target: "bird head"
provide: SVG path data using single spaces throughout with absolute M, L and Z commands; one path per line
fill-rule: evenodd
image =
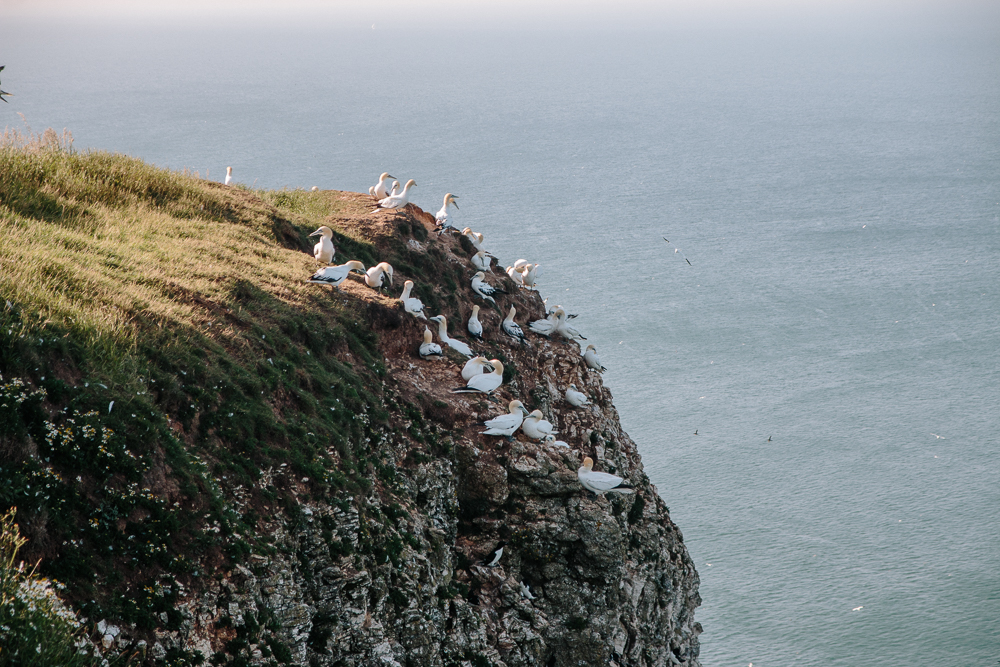
M 409 188 L 417 185 L 414 179 L 409 179 L 404 187 Z
M 389 174 L 387 173 L 389 172 L 384 172 L 380 175 L 379 180 L 380 182 L 394 177 Z
M 589 351 L 593 350 L 596 354 L 596 349 L 594 345 L 592 344 L 591 344 L 587 346 L 586 350 Z
M 528 415 L 528 412 L 521 401 L 517 400 L 513 400 L 508 404 L 509 412 L 513 413 L 516 410 L 520 410 L 524 415 Z
M 593 467 L 593 461 L 589 456 L 584 459 L 583 463 L 583 467 L 587 469 L 589 471 L 591 471 Z
M 333 232 L 328 226 L 322 226 L 314 232 L 309 235 L 310 237 L 315 236 L 323 236 L 327 238 L 332 238 Z
M 366 270 L 364 266 L 360 261 L 356 260 L 351 260 L 346 263 L 345 266 L 348 266 L 350 270 L 356 271 L 364 274 Z
M 481 271 L 480 271 L 475 274 L 474 279 L 477 278 L 482 281 L 485 277 L 485 272 Z
M 455 200 L 459 197 L 449 193 L 445 195 L 445 205 L 446 207 L 449 203 L 453 205 L 458 209 L 459 208 Z
M 501 361 L 497 359 L 492 359 L 488 362 L 493 368 L 493 373 L 501 376 L 503 375 L 504 367 Z
M 533 418 L 540 420 L 544 418 L 544 417 L 543 413 L 539 410 L 536 409 L 529 414 L 528 413 L 528 417 Z

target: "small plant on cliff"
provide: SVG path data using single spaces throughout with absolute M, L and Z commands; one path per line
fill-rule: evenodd
M 0 517 L 0 666 L 15 665 L 58 665 L 65 667 L 100 665 L 105 660 L 87 639 L 84 628 L 73 612 L 64 606 L 54 590 L 62 585 L 36 575 L 35 568 L 26 568 L 24 563 L 15 564 L 18 551 L 26 542 L 14 521 L 16 510 L 12 509 Z M 116 664 L 125 664 L 125 660 L 119 658 Z

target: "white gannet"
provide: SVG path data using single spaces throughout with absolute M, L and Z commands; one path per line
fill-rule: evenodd
M 383 283 L 387 283 L 391 287 L 393 275 L 393 267 L 386 262 L 382 262 L 368 269 L 366 273 L 365 282 L 370 288 L 381 290 Z
M 490 272 L 491 258 L 485 251 L 479 251 L 474 255 L 472 256 L 470 261 L 474 267 L 478 270 L 486 272 Z
M 520 269 L 516 268 L 512 266 L 507 266 L 506 271 L 507 275 L 517 284 L 523 286 L 523 277 Z
M 478 314 L 480 309 L 479 305 L 474 305 L 467 324 L 467 328 L 470 334 L 481 341 L 483 332 L 483 326 L 478 318 Z
M 506 542 L 501 540 L 498 544 L 496 549 L 483 560 L 484 564 L 488 567 L 495 567 L 498 565 L 499 561 L 502 556 Z
M 227 186 L 231 184 L 232 180 L 232 168 L 233 167 L 229 166 L 227 168 L 227 172 L 224 183 Z
M 544 444 L 554 446 L 566 448 L 571 447 L 565 442 L 560 440 L 556 440 L 555 436 L 550 434 L 544 438 Z
M 541 267 L 537 264 L 528 263 L 524 266 L 521 273 L 522 277 L 521 281 L 524 286 L 530 289 L 534 288 L 537 279 L 541 277 Z
M 510 336 L 515 338 L 523 344 L 525 341 L 525 335 L 521 327 L 514 320 L 516 313 L 515 306 L 511 305 L 507 316 L 503 321 L 501 325 L 503 332 Z
M 444 203 L 441 209 L 436 213 L 435 218 L 436 223 L 442 232 L 449 229 L 459 230 L 450 224 L 449 220 L 448 207 L 449 204 L 454 205 L 457 210 L 459 208 L 455 200 L 459 197 L 448 192 L 444 197 Z
M 423 342 L 419 347 L 418 354 L 423 358 L 435 356 L 441 357 L 443 351 L 440 345 L 433 342 L 433 334 L 426 326 L 423 335 Z
M 417 185 L 414 180 L 410 178 L 406 183 L 402 191 L 396 195 L 390 195 L 382 199 L 378 203 L 380 208 L 389 209 L 397 209 L 404 208 L 409 202 L 409 192 L 410 188 Z
M 376 200 L 380 200 L 389 196 L 389 190 L 388 185 L 389 179 L 395 178 L 384 171 L 380 176 L 377 184 L 369 188 L 369 192 Z
M 311 276 L 307 282 L 319 284 L 329 285 L 333 287 L 339 287 L 344 281 L 352 270 L 365 274 L 365 269 L 362 263 L 356 260 L 352 260 L 342 265 L 328 267 L 321 269 Z
M 555 332 L 569 340 L 581 339 L 586 340 L 584 336 L 567 322 L 567 315 L 565 311 L 560 308 L 557 308 L 557 314 Z
M 522 597 L 530 600 L 534 600 L 535 596 L 531 592 L 529 587 L 525 582 L 520 582 L 520 592 Z
M 578 478 L 583 487 L 599 495 L 609 492 L 616 492 L 629 494 L 634 493 L 634 489 L 620 486 L 624 480 L 620 477 L 607 473 L 592 471 L 593 461 L 590 457 L 586 457 L 582 467 L 578 469 Z
M 520 401 L 516 400 L 512 400 L 508 407 L 509 413 L 487 420 L 484 424 L 488 430 L 481 432 L 482 434 L 512 438 L 517 429 L 521 426 L 524 418 L 528 414 L 526 409 Z
M 527 260 L 522 258 L 515 261 L 513 268 L 520 270 L 529 263 Z
M 405 280 L 403 291 L 399 300 L 403 303 L 404 310 L 412 314 L 421 319 L 427 319 L 423 312 L 424 306 L 420 300 L 414 297 L 410 297 L 410 293 L 414 286 L 413 280 Z
M 578 391 L 575 384 L 571 384 L 565 391 L 565 399 L 574 407 L 580 407 L 589 404 L 589 400 L 586 394 Z
M 321 237 L 314 247 L 313 253 L 316 260 L 324 264 L 331 264 L 336 251 L 332 241 L 333 232 L 328 226 L 322 226 L 308 236 L 319 236 Z
M 534 440 L 542 440 L 547 436 L 559 433 L 553 430 L 553 426 L 550 421 L 545 420 L 540 410 L 533 410 L 523 421 L 521 427 L 521 431 L 528 437 Z
M 461 372 L 462 378 L 467 381 L 473 377 L 485 373 L 492 372 L 493 368 L 485 357 L 477 356 L 467 361 Z
M 476 375 L 469 380 L 466 387 L 451 390 L 456 393 L 479 392 L 488 394 L 500 387 L 503 381 L 503 372 L 504 368 L 502 362 L 496 359 L 488 361 L 493 368 L 493 372 Z
M 438 323 L 438 336 L 442 343 L 455 350 L 466 357 L 470 357 L 474 356 L 470 347 L 465 343 L 459 340 L 455 339 L 449 337 L 447 331 L 447 318 L 443 315 L 433 316 L 430 320 Z
M 499 293 L 502 294 L 507 293 L 485 282 L 485 272 L 479 270 L 473 277 L 471 281 L 472 290 L 488 301 L 495 302 L 491 295 Z
M 530 322 L 528 326 L 532 332 L 548 337 L 556 332 L 559 322 L 560 316 L 565 316 L 565 311 L 558 307 L 550 313 L 545 319 L 537 320 Z
M 483 235 L 472 231 L 468 226 L 462 230 L 462 234 L 468 238 L 477 251 L 485 252 L 488 255 L 491 254 L 482 247 L 483 239 Z
M 602 372 L 608 370 L 602 366 L 601 361 L 596 351 L 595 346 L 591 344 L 587 346 L 586 350 L 583 355 L 586 365 L 590 368 Z

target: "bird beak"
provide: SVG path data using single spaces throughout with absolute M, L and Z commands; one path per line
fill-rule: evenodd
M 386 177 L 390 179 L 394 179 L 397 177 L 391 176 L 393 175 L 389 175 Z
M 524 406 L 520 406 L 521 411 L 523 412 L 525 416 L 529 416 L 530 414 Z
M 310 234 L 309 236 L 311 237 L 320 235 L 323 233 L 319 230 L 316 230 L 316 231 Z
M 458 205 L 453 198 L 452 203 L 456 208 L 457 209 L 459 209 Z

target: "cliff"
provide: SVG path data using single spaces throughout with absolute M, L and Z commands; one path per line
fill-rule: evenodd
M 401 213 L 375 212 L 367 195 L 333 191 L 252 192 L 163 171 L 122 156 L 8 149 L 0 169 L 1 288 L 6 305 L 0 320 L 0 487 L 0 510 L 16 505 L 29 560 L 41 558 L 41 572 L 67 585 L 62 597 L 89 622 L 94 641 L 146 664 L 447 665 L 698 665 L 698 577 L 679 530 L 644 473 L 636 445 L 621 428 L 610 392 L 583 362 L 577 344 L 530 335 L 522 346 L 497 330 L 512 303 L 522 324 L 545 316 L 539 293 L 518 288 L 495 266 L 489 281 L 510 291 L 492 308 L 470 290 L 472 246 L 462 236 L 434 234 L 432 217 L 412 205 Z M 462 384 L 458 357 L 423 361 L 416 352 L 425 323 L 402 311 L 400 303 L 351 278 L 338 291 L 303 282 L 316 268 L 308 235 L 322 223 L 335 230 L 336 260 L 389 261 L 395 269 L 393 297 L 407 278 L 431 314 L 446 313 L 451 334 L 462 337 L 471 306 L 479 303 L 486 334 L 475 350 L 505 363 L 505 382 L 493 400 L 449 391 Z M 545 414 L 572 449 L 479 435 L 484 420 L 502 413 L 514 397 Z M 576 471 L 585 455 L 635 488 L 635 495 L 596 496 L 580 487 Z M 591 397 L 592 407 L 572 408 L 561 396 L 571 382 Z M 508 544 L 497 568 L 482 564 L 501 540 Z

